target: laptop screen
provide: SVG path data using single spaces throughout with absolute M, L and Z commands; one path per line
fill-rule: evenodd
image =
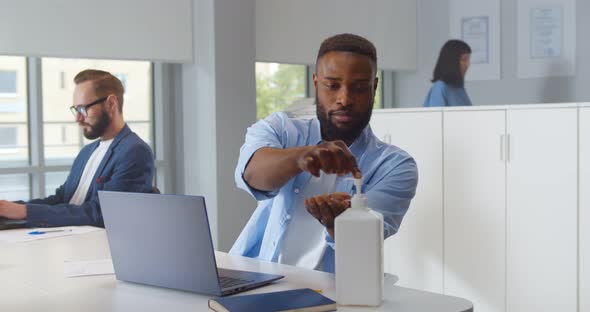
M 204 198 L 200 196 L 191 196 L 99 191 L 99 197 L 116 276 L 120 280 L 159 286 L 221 295 L 214 252 Z

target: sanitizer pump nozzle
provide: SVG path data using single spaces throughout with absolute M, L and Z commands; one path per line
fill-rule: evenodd
M 355 187 L 356 189 L 355 193 L 351 199 L 351 208 L 354 209 L 368 209 L 368 205 L 366 196 L 362 193 L 362 185 L 363 181 L 362 178 L 357 179 L 356 177 L 354 180 Z

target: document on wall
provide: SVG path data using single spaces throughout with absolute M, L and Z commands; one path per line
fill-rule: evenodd
M 561 56 L 562 35 L 562 11 L 561 7 L 536 7 L 531 9 L 530 13 L 531 19 L 531 58 L 544 58 L 546 57 L 553 58 Z
M 449 16 L 450 20 L 450 34 L 449 39 L 460 39 L 466 42 L 470 46 L 472 51 L 470 60 L 471 65 L 465 78 L 467 80 L 495 80 L 500 79 L 500 0 L 451 0 Z
M 534 78 L 554 76 L 573 76 L 576 72 L 576 0 L 518 0 L 518 21 L 517 25 L 518 59 L 517 69 L 519 78 Z
M 461 39 L 469 44 L 472 51 L 470 60 L 471 64 L 489 64 L 489 16 L 481 16 L 477 17 L 463 17 L 461 25 Z
M 77 277 L 84 276 L 101 275 L 105 275 L 114 274 L 114 269 L 113 264 L 111 259 L 99 259 L 101 260 L 79 261 L 64 261 L 64 277 Z
M 67 227 L 39 228 L 29 228 L 5 230 L 0 231 L 0 242 L 15 243 L 33 241 L 53 238 L 87 233 L 91 232 L 105 230 L 101 228 L 89 226 L 71 226 Z

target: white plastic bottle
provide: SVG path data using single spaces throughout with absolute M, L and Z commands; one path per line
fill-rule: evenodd
M 361 189 L 363 179 L 355 179 L 356 193 L 351 200 L 351 208 L 346 210 L 335 219 L 335 266 L 336 300 L 339 305 L 374 306 L 379 306 L 383 298 L 384 273 L 383 254 L 383 215 L 368 208 L 367 199 Z

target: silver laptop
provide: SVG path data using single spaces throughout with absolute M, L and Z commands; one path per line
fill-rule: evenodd
M 98 191 L 99 198 L 112 258 L 115 273 L 118 280 L 164 287 L 217 296 L 223 296 L 256 288 L 282 278 L 284 276 L 217 268 L 204 197 L 196 196 L 171 195 Z

